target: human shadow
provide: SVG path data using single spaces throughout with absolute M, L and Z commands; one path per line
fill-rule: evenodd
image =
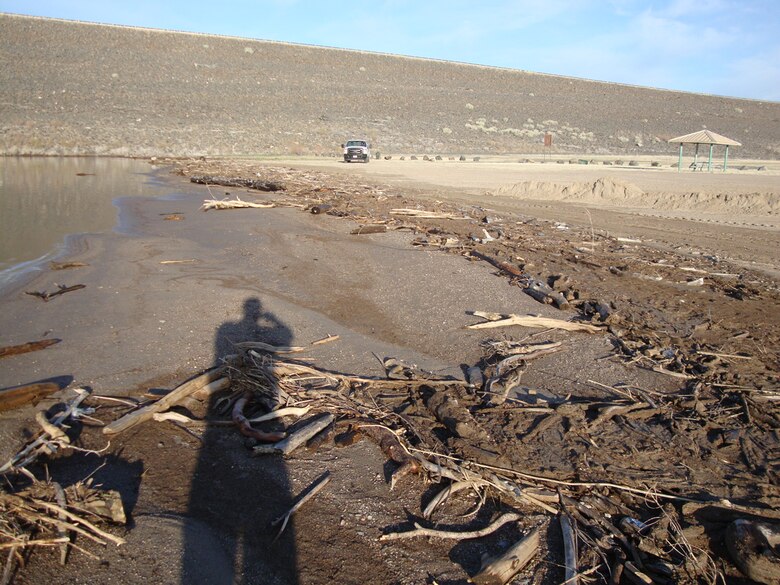
M 189 522 L 184 526 L 184 555 L 180 583 L 220 585 L 279 584 L 298 584 L 294 530 L 290 525 L 278 539 L 270 523 L 289 509 L 292 496 L 286 467 L 281 457 L 271 456 L 253 458 L 247 448 L 247 440 L 233 427 L 209 426 L 202 438 L 202 445 L 192 480 L 187 514 Z M 217 330 L 214 341 L 215 363 L 220 364 L 225 357 L 235 352 L 234 343 L 259 340 L 274 345 L 290 345 L 292 338 L 291 330 L 272 313 L 264 310 L 260 299 L 253 296 L 244 301 L 242 319 L 223 323 Z M 218 402 L 225 394 L 213 396 L 208 407 L 207 419 L 226 418 L 229 414 L 218 412 Z M 213 550 L 214 535 L 223 550 Z M 204 535 L 204 530 L 213 533 Z

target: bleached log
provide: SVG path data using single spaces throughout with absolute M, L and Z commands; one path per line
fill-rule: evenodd
M 511 547 L 504 553 L 485 560 L 479 573 L 471 578 L 471 582 L 477 585 L 505 585 L 521 570 L 528 564 L 538 551 L 540 543 L 539 528 L 534 528 L 526 536 Z
M 603 332 L 605 329 L 586 323 L 574 322 L 556 319 L 535 316 L 507 315 L 474 311 L 473 315 L 488 319 L 487 322 L 480 323 L 467 326 L 468 329 L 484 329 L 511 326 L 515 325 L 532 328 L 557 329 L 569 331 L 581 331 L 589 333 L 594 333 Z
M 418 523 L 414 523 L 415 529 L 410 531 L 389 533 L 381 535 L 379 540 L 383 541 L 404 539 L 422 536 L 427 536 L 445 539 L 460 540 L 464 540 L 480 538 L 494 532 L 509 522 L 518 521 L 521 517 L 515 513 L 505 513 L 488 526 L 480 530 L 459 532 L 455 531 L 443 531 L 421 527 Z
M 240 208 L 260 208 L 265 209 L 272 208 L 276 206 L 274 203 L 254 203 L 237 199 L 235 200 L 204 200 L 200 210 L 204 211 L 215 210 L 235 209 Z
M 124 431 L 140 423 L 153 418 L 154 413 L 167 410 L 178 402 L 217 380 L 223 377 L 223 368 L 219 367 L 210 370 L 182 384 L 155 402 L 130 413 L 114 421 L 102 429 L 104 434 L 113 434 Z
M 328 414 L 317 419 L 295 432 L 291 434 L 286 438 L 273 444 L 257 445 L 253 450 L 253 455 L 278 454 L 287 455 L 305 443 L 327 427 L 333 422 L 334 418 L 333 414 Z
M 207 384 L 198 390 L 196 390 L 191 396 L 198 400 L 205 400 L 218 392 L 225 390 L 230 387 L 230 379 L 227 377 L 221 377 Z
M 209 421 L 194 419 L 177 412 L 169 411 L 168 412 L 154 413 L 153 419 L 158 422 L 168 421 L 181 424 L 187 426 L 232 426 L 235 422 L 226 420 L 216 421 Z M 249 423 L 255 423 L 282 418 L 286 416 L 300 417 L 306 415 L 311 409 L 310 405 L 305 407 L 290 407 L 282 408 L 248 420 Z
M 279 409 L 260 416 L 249 419 L 249 423 L 257 423 L 284 417 L 287 416 L 301 417 L 308 413 L 311 409 L 310 405 L 305 407 L 288 407 Z
M 405 216 L 414 217 L 422 219 L 469 219 L 468 217 L 442 212 L 436 212 L 423 210 L 403 208 L 397 208 L 390 211 L 391 215 Z

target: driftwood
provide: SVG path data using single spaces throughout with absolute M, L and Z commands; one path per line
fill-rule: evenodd
M 62 262 L 50 261 L 50 268 L 53 270 L 63 270 L 68 269 L 88 266 L 88 264 L 81 262 L 74 261 L 66 262 Z
M 255 179 L 222 177 L 218 176 L 202 175 L 195 175 L 190 177 L 190 181 L 197 184 L 214 185 L 233 187 L 239 187 L 256 190 L 271 192 L 285 190 L 284 184 L 272 181 L 266 181 Z
M 523 538 L 502 554 L 486 559 L 483 564 L 478 574 L 471 578 L 471 582 L 477 585 L 505 585 L 520 571 L 524 568 L 537 553 L 540 545 L 539 528 L 534 528 Z
M 60 342 L 62 340 L 55 338 L 50 339 L 35 341 L 13 346 L 0 347 L 0 358 L 27 353 L 44 349 Z
M 58 537 L 67 541 L 60 544 L 60 565 L 64 566 L 66 563 L 68 552 L 68 546 L 71 537 L 68 531 L 58 526 Z M 63 489 L 59 483 L 52 482 L 52 486 L 55 494 L 55 499 L 58 505 L 63 509 L 67 508 L 67 498 Z M 60 520 L 67 520 L 61 512 L 58 516 Z
M 37 383 L 9 389 L 0 390 L 0 412 L 12 410 L 30 404 L 35 404 L 42 399 L 60 390 L 60 385 L 53 383 Z
M 473 487 L 473 483 L 464 481 L 457 481 L 449 484 L 438 493 L 434 497 L 428 504 L 423 511 L 422 515 L 426 520 L 429 519 L 436 509 L 440 506 L 453 494 L 465 489 Z
M 233 420 L 225 420 L 209 421 L 191 418 L 183 414 L 172 411 L 153 413 L 153 420 L 159 422 L 168 421 L 187 426 L 201 426 L 199 427 L 211 426 L 226 427 L 236 425 Z M 308 413 L 311 409 L 310 407 L 288 407 L 275 410 L 271 412 L 248 420 L 250 424 L 272 420 L 288 416 L 299 417 L 303 416 Z
M 562 512 L 559 517 L 562 534 L 564 547 L 565 581 L 566 585 L 578 585 L 579 581 L 578 574 L 578 550 L 574 523 L 566 513 Z
M 546 304 L 551 304 L 560 309 L 565 309 L 569 307 L 569 303 L 562 293 L 555 290 L 544 282 L 529 277 L 525 277 L 521 284 L 523 292 L 540 302 Z
M 203 211 L 216 210 L 236 209 L 241 208 L 255 208 L 265 209 L 277 207 L 274 203 L 256 203 L 244 201 L 239 199 L 231 200 L 215 200 L 205 200 L 199 209 Z
M 297 431 L 291 434 L 284 439 L 273 444 L 261 445 L 254 447 L 253 451 L 253 455 L 279 454 L 288 455 L 312 438 L 331 424 L 334 420 L 333 414 L 327 414 L 316 419 Z
M 352 235 L 372 234 L 379 233 L 386 233 L 388 230 L 388 226 L 384 224 L 370 224 L 368 225 L 364 225 L 354 229 L 349 233 Z
M 275 539 L 278 539 L 284 531 L 291 516 L 296 512 L 307 502 L 311 499 L 329 483 L 331 479 L 330 472 L 325 472 L 301 495 L 296 503 L 283 515 L 272 521 L 270 525 L 274 526 L 280 523 L 282 524 Z
M 213 395 L 230 387 L 230 379 L 227 377 L 220 377 L 193 392 L 191 396 L 198 400 L 205 400 L 209 398 Z
M 489 440 L 489 436 L 474 419 L 468 409 L 459 403 L 457 396 L 451 391 L 447 389 L 436 389 L 423 386 L 421 390 L 426 406 L 439 422 L 449 429 L 455 436 L 480 442 L 485 442 Z
M 287 435 L 282 432 L 268 432 L 257 430 L 252 427 L 250 422 L 243 413 L 243 409 L 251 397 L 251 392 L 245 392 L 235 403 L 232 412 L 232 419 L 238 428 L 240 433 L 245 436 L 256 439 L 263 442 L 277 442 L 283 440 Z
M 83 284 L 78 284 L 70 286 L 60 285 L 55 285 L 59 288 L 55 291 L 50 293 L 45 291 L 25 291 L 26 294 L 40 298 L 45 302 L 54 297 L 70 292 L 82 289 L 87 286 Z
M 318 204 L 310 206 L 310 212 L 315 215 L 324 213 L 328 211 L 332 208 L 332 205 L 323 203 L 322 204 Z
M 506 524 L 520 520 L 520 515 L 513 513 L 505 513 L 488 526 L 480 530 L 468 531 L 445 531 L 425 528 L 414 522 L 414 530 L 403 532 L 392 532 L 381 535 L 379 539 L 381 541 L 395 540 L 412 538 L 422 536 L 434 537 L 443 539 L 464 540 L 479 538 L 483 537 L 494 532 Z
M 473 249 L 470 253 L 472 257 L 488 262 L 495 267 L 512 276 L 522 278 L 527 274 L 517 267 L 507 262 L 486 255 L 474 250 Z
M 536 300 L 546 304 L 552 304 L 560 309 L 568 308 L 568 302 L 563 295 L 546 284 L 533 278 L 522 270 L 512 264 L 489 256 L 476 251 L 471 251 L 471 256 L 487 262 L 504 272 L 519 279 L 524 292 Z
M 559 329 L 570 331 L 581 331 L 589 333 L 594 333 L 606 331 L 604 329 L 590 324 L 528 315 L 524 316 L 509 314 L 505 315 L 496 313 L 490 313 L 478 311 L 473 311 L 472 315 L 488 319 L 485 322 L 467 326 L 470 329 L 483 329 L 503 327 L 516 325 L 530 328 Z
M 454 379 L 391 380 L 384 378 L 374 378 L 346 375 L 291 362 L 274 361 L 263 368 L 268 374 L 278 377 L 308 377 L 326 381 L 335 385 L 342 383 L 347 384 L 359 384 L 369 386 L 380 386 L 386 388 L 399 387 L 403 388 L 427 385 L 436 387 L 443 386 L 469 386 L 466 381 Z M 251 350 L 248 355 L 261 360 L 265 357 Z
M 390 210 L 391 215 L 414 217 L 420 219 L 447 219 L 451 220 L 464 219 L 471 219 L 465 216 L 441 212 L 437 212 L 414 209 L 399 208 Z
M 12 471 L 21 471 L 31 475 L 25 468 L 42 453 L 52 454 L 63 441 L 59 441 L 48 432 L 53 431 L 55 436 L 61 439 L 64 434 L 61 427 L 66 420 L 79 412 L 81 403 L 89 396 L 89 391 L 82 389 L 76 389 L 77 394 L 66 406 L 65 410 L 57 414 L 50 420 L 40 413 L 38 419 L 43 417 L 46 422 L 42 431 L 30 442 L 0 468 L 0 474 Z
M 114 434 L 128 429 L 140 423 L 153 418 L 154 413 L 166 410 L 180 401 L 223 377 L 223 368 L 219 367 L 210 370 L 184 383 L 155 402 L 134 411 L 114 421 L 102 429 L 104 434 Z
M 91 521 L 96 517 L 102 517 L 118 523 L 125 523 L 126 519 L 118 492 L 110 491 L 102 492 L 80 486 L 74 488 L 82 493 L 80 498 L 72 487 L 67 490 L 73 497 L 68 499 L 79 503 L 74 508 L 95 516 L 88 520 L 60 505 L 48 500 L 56 500 L 55 489 L 48 484 L 36 484 L 29 490 L 13 494 L 0 491 L 0 509 L 5 519 L 13 519 L 16 514 L 22 514 L 26 524 L 33 522 L 42 528 L 55 529 L 64 529 L 90 539 L 100 544 L 111 542 L 117 545 L 125 543 L 123 539 L 99 528 Z M 104 499 L 111 502 L 103 506 L 90 505 L 89 501 Z M 67 542 L 69 537 L 54 539 L 55 543 Z M 23 539 L 19 539 L 19 545 L 30 545 Z M 121 509 L 121 514 L 116 510 L 117 506 Z M 38 486 L 44 486 L 43 490 Z
M 419 473 L 423 467 L 421 459 L 411 455 L 401 442 L 398 436 L 388 428 L 380 424 L 367 421 L 352 426 L 359 433 L 369 437 L 376 442 L 386 457 L 400 465 L 391 475 L 390 489 L 393 490 L 397 482 L 406 475 Z

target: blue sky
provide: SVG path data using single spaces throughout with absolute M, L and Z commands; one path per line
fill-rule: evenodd
M 351 4 L 347 2 L 300 0 L 226 0 L 205 2 L 178 0 L 0 0 L 0 12 L 228 35 L 434 58 L 670 89 L 765 100 L 780 101 L 780 2 L 776 0 L 481 0 L 365 0 Z

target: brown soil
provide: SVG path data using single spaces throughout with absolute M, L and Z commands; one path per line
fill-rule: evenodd
M 487 404 L 480 390 L 451 387 L 441 391 L 468 411 L 460 425 L 441 415 L 428 390 L 351 388 L 343 397 L 354 410 L 340 419 L 377 419 L 398 430 L 406 445 L 447 456 L 478 473 L 487 466 L 533 494 L 571 497 L 563 508 L 581 522 L 580 569 L 607 583 L 612 554 L 621 548 L 659 582 L 707 582 L 720 571 L 733 583 L 748 582 L 733 565 L 724 546 L 725 527 L 736 517 L 777 519 L 780 412 L 777 408 L 780 335 L 779 290 L 770 273 L 778 259 L 758 248 L 755 255 L 769 270 L 747 269 L 749 239 L 776 240 L 777 231 L 714 225 L 694 239 L 718 244 L 717 251 L 690 248 L 698 222 L 662 219 L 610 209 L 578 224 L 547 221 L 546 215 L 572 215 L 567 205 L 540 213 L 507 200 L 476 198 L 461 190 L 397 181 L 394 185 L 344 169 L 291 169 L 241 161 L 193 161 L 179 165 L 179 174 L 268 179 L 285 184 L 285 192 L 264 193 L 227 189 L 247 201 L 276 202 L 282 209 L 217 211 L 196 215 L 197 197 L 226 196 L 224 187 L 196 188 L 196 197 L 171 203 L 145 202 L 147 218 L 177 209 L 184 221 L 148 223 L 144 242 L 157 249 L 145 271 L 145 287 L 174 286 L 181 295 L 209 294 L 218 311 L 254 290 L 293 307 L 264 313 L 260 329 L 226 319 L 214 345 L 216 358 L 227 353 L 231 342 L 257 338 L 280 345 L 301 345 L 337 331 L 342 339 L 311 352 L 315 367 L 358 375 L 377 374 L 370 353 L 416 361 L 439 377 L 463 378 L 458 366 L 481 365 L 489 376 L 497 358 L 480 345 L 487 340 L 563 341 L 563 350 L 528 362 L 512 400 L 497 406 Z M 561 535 L 557 518 L 543 508 L 492 490 L 460 492 L 427 523 L 420 512 L 441 485 L 437 476 L 407 475 L 390 490 L 389 480 L 397 467 L 370 438 L 340 448 L 330 442 L 283 458 L 250 458 L 246 441 L 233 429 L 216 427 L 192 433 L 172 425 L 148 422 L 112 439 L 109 454 L 61 456 L 48 463 L 47 473 L 65 485 L 91 475 L 95 485 L 120 490 L 132 523 L 126 531 L 127 545 L 105 551 L 79 539 L 100 561 L 74 551 L 66 567 L 56 566 L 57 553 L 37 549 L 13 581 L 20 583 L 145 583 L 464 583 L 479 570 L 481 555 L 501 552 L 534 526 L 542 527 L 542 548 L 521 575 L 532 583 L 563 582 Z M 462 329 L 481 320 L 465 313 L 467 309 L 529 314 L 588 322 L 605 329 L 596 335 L 516 328 L 483 332 Z M 440 528 L 477 529 L 510 508 L 521 512 L 522 519 L 481 540 L 455 542 L 433 538 L 380 542 L 383 532 L 412 529 L 413 521 Z M 269 523 L 326 470 L 334 477 L 328 487 L 302 509 L 279 540 Z M 527 277 L 548 283 L 570 300 L 564 311 L 529 299 L 517 279 L 496 267 L 503 261 Z M 152 367 L 137 376 L 133 396 L 150 387 L 171 388 L 188 377 L 185 369 L 160 371 Z M 159 281 L 159 250 L 172 250 L 178 259 L 196 255 L 202 262 L 176 268 L 178 277 Z M 87 422 L 75 429 L 81 447 L 98 449 L 106 443 L 96 427 Z M 400 207 L 448 212 L 463 219 L 416 219 L 391 213 Z M 197 416 L 223 417 L 215 406 L 189 402 L 181 410 Z M 625 515 L 655 526 L 639 536 L 619 522 Z M 94 416 L 109 422 L 127 409 L 102 404 Z M 356 226 L 386 224 L 388 233 L 348 235 Z M 627 222 L 637 222 L 634 241 L 614 237 Z M 653 561 L 658 557 L 672 564 L 673 575 L 664 577 Z M 247 364 L 234 377 L 245 382 L 260 370 Z M 302 211 L 322 202 L 332 206 L 319 217 Z M 329 408 L 316 393 L 308 397 L 316 411 Z M 288 388 L 294 400 L 311 388 Z M 683 537 L 693 554 L 679 554 Z M 204 247 L 181 246 L 186 236 Z M 260 386 L 249 386 L 260 404 Z M 238 241 L 247 232 L 260 239 Z
M 3 105 L 0 138 L 0 154 L 171 156 L 267 154 L 336 156 L 339 144 L 353 135 L 367 137 L 382 154 L 450 154 L 543 153 L 545 133 L 553 136 L 552 156 L 608 153 L 625 157 L 677 154 L 667 140 L 705 127 L 744 144 L 728 153 L 736 166 L 741 158 L 777 159 L 780 155 L 780 103 L 676 92 L 519 71 L 380 54 L 255 40 L 63 21 L 0 14 L 0 36 L 5 42 L 0 58 L 0 101 Z

